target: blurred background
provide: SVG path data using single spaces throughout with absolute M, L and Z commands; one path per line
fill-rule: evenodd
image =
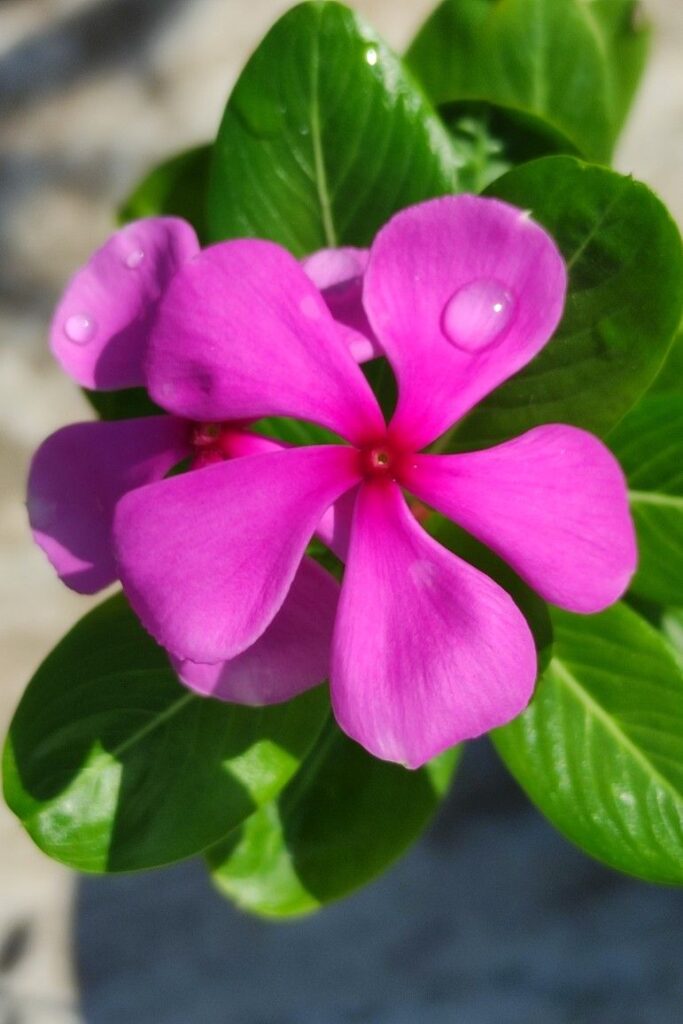
M 453 798 L 424 841 L 387 876 L 350 900 L 300 923 L 272 926 L 244 917 L 213 894 L 198 864 L 139 877 L 80 880 L 38 853 L 5 808 L 0 806 L 0 1024 L 215 1024 L 650 1024 L 679 1024 L 683 1019 L 683 896 L 616 876 L 568 846 L 527 804 L 482 743 L 466 755 Z M 54 643 L 90 604 L 65 590 L 29 539 L 22 500 L 31 450 L 53 429 L 90 414 L 82 397 L 49 359 L 45 334 L 52 307 L 69 275 L 111 231 L 115 207 L 142 173 L 161 158 L 214 135 L 229 90 L 246 58 L 276 17 L 289 5 L 283 0 L 0 0 L 0 557 L 4 569 L 0 581 L 0 730 L 3 735 L 27 679 Z M 617 166 L 654 186 L 683 224 L 683 5 L 680 0 L 648 0 L 646 7 L 657 28 L 651 65 L 618 155 Z M 433 4 L 431 0 L 358 0 L 351 2 L 395 47 L 402 48 Z

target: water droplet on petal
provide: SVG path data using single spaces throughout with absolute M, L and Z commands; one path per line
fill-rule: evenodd
M 373 47 L 368 47 L 365 52 L 365 59 L 368 65 L 373 66 L 377 64 L 379 58 L 377 49 Z
M 456 291 L 445 306 L 442 317 L 442 329 L 449 341 L 457 347 L 468 352 L 478 352 L 490 346 L 502 333 L 510 322 L 514 312 L 514 299 L 500 282 L 490 279 L 480 279 L 471 282 Z
M 68 339 L 72 342 L 78 344 L 86 344 L 92 340 L 95 335 L 97 328 L 96 320 L 87 314 L 74 314 L 67 319 L 64 325 L 64 331 Z
M 126 256 L 124 260 L 126 266 L 130 269 L 137 269 L 142 263 L 145 258 L 145 254 L 144 250 L 140 248 L 137 248 L 130 251 Z

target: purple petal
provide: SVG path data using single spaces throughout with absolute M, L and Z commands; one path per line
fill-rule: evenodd
M 187 223 L 177 218 L 151 218 L 128 224 L 110 237 L 107 241 L 73 277 L 56 309 L 51 326 L 51 349 L 63 368 L 81 385 L 94 389 L 113 390 L 144 385 L 143 361 L 146 353 L 150 314 L 160 294 L 179 268 L 200 250 L 193 228 Z
M 572 426 L 551 425 L 538 427 L 509 442 L 487 450 L 459 455 L 416 456 L 404 478 L 405 486 L 418 497 L 461 525 L 504 558 L 543 598 L 570 611 L 588 613 L 600 611 L 618 599 L 628 587 L 637 559 L 634 529 L 629 510 L 625 478 L 615 458 L 597 438 Z
M 150 342 L 148 366 L 150 393 L 165 409 L 194 420 L 254 419 L 269 415 L 294 416 L 321 424 L 356 443 L 383 433 L 384 421 L 374 395 L 350 353 L 348 343 L 350 329 L 335 322 L 319 292 L 290 253 L 273 243 L 256 240 L 225 242 L 205 250 L 177 274 L 163 296 Z
M 369 250 L 350 247 L 321 249 L 302 261 L 302 266 L 307 275 L 321 292 L 335 320 L 350 327 L 363 338 L 349 336 L 351 352 L 357 362 L 364 362 L 382 354 L 369 322 L 362 303 L 363 277 L 367 265 Z
M 549 340 L 561 318 L 566 288 L 566 269 L 553 240 L 521 210 L 496 200 L 463 195 L 432 200 L 400 212 L 380 231 L 372 247 L 365 277 L 364 304 L 371 324 L 398 378 L 399 400 L 392 427 L 396 436 L 418 449 L 430 443 L 489 392 L 529 362 Z
M 355 512 L 350 548 L 335 631 L 331 679 L 333 707 L 340 726 L 374 755 L 415 768 L 450 746 L 504 724 L 521 712 L 531 697 L 536 673 L 536 653 L 528 625 L 509 595 L 493 581 L 436 543 L 425 533 L 408 510 L 397 484 L 380 484 L 361 486 Z
M 127 492 L 161 478 L 176 464 L 189 454 L 189 431 L 186 423 L 171 417 L 160 416 L 127 421 L 89 422 L 67 426 L 48 437 L 35 454 L 29 472 L 27 505 L 33 536 L 65 583 L 80 593 L 94 593 L 113 582 L 117 575 L 112 549 L 111 526 L 116 503 Z
M 316 529 L 316 535 L 341 561 L 345 562 L 347 557 L 351 527 L 356 498 L 356 488 L 341 496 L 325 513 L 321 519 Z
M 256 706 L 283 702 L 320 683 L 328 676 L 332 636 L 339 592 L 339 587 L 333 577 L 314 561 L 304 558 L 281 608 L 265 631 L 253 645 L 232 660 L 208 665 L 176 660 L 175 666 L 182 681 L 194 691 L 226 701 Z
M 114 539 L 123 587 L 144 625 L 160 644 L 179 658 L 201 663 L 213 663 L 235 657 L 257 641 L 282 605 L 310 539 L 325 509 L 358 480 L 358 462 L 355 450 L 339 446 L 295 448 L 241 458 L 171 478 L 129 494 L 118 504 L 114 526 Z

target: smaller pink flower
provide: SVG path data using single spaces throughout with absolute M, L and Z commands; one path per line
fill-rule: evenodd
M 247 421 L 269 415 L 296 416 L 334 430 L 347 444 L 271 451 L 225 462 L 129 491 L 115 506 L 114 540 L 123 587 L 146 627 L 176 657 L 206 664 L 237 658 L 259 639 L 286 601 L 310 538 L 320 526 L 347 562 L 334 633 L 330 679 L 333 705 L 340 726 L 377 756 L 415 767 L 454 744 L 507 722 L 525 708 L 536 677 L 536 655 L 528 624 L 508 594 L 490 579 L 427 536 L 406 505 L 403 490 L 458 522 L 503 557 L 544 599 L 576 612 L 598 612 L 623 594 L 636 564 L 635 542 L 623 475 L 609 451 L 593 436 L 570 426 L 544 425 L 492 449 L 459 455 L 426 455 L 421 452 L 495 387 L 527 364 L 549 340 L 563 311 L 566 270 L 552 239 L 521 211 L 494 200 L 459 195 L 425 203 L 398 214 L 376 237 L 364 276 L 363 306 L 374 336 L 394 369 L 399 387 L 397 408 L 388 426 L 351 352 L 352 329 L 335 322 L 325 301 L 294 259 L 272 242 L 240 241 L 216 245 L 182 265 L 167 286 L 154 312 L 145 377 L 154 400 L 173 415 L 195 422 Z
M 244 423 L 196 423 L 181 416 L 161 415 L 126 421 L 80 423 L 60 429 L 43 443 L 32 461 L 28 486 L 28 510 L 34 536 L 67 586 L 81 593 L 95 593 L 115 581 L 118 575 L 111 534 L 114 509 L 123 495 L 151 482 L 162 480 L 173 467 L 189 458 L 193 471 L 229 459 L 282 448 L 280 444 L 248 431 Z M 160 296 L 179 269 L 197 256 L 200 247 L 191 225 L 174 218 L 152 218 L 127 225 L 112 236 L 74 276 L 56 310 L 51 329 L 51 349 L 64 368 L 80 385 L 108 391 L 146 385 L 144 362 L 150 328 Z M 328 675 L 330 646 L 339 588 L 335 580 L 311 559 L 304 559 L 283 605 L 264 634 L 237 657 L 207 665 L 176 658 L 175 667 L 183 680 L 196 691 L 248 704 L 262 704 L 285 700 L 323 680 Z M 329 306 L 344 324 L 365 326 L 360 299 L 362 275 L 368 254 L 361 249 L 324 250 L 308 258 L 306 271 L 329 296 Z M 350 332 L 348 338 L 359 358 L 367 358 L 377 350 L 373 339 Z

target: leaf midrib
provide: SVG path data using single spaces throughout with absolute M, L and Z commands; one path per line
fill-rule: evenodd
M 649 492 L 629 489 L 628 494 L 631 501 L 636 504 L 641 504 L 658 505 L 664 507 L 669 507 L 679 509 L 683 512 L 683 496 L 672 495 L 656 492 Z
M 163 711 L 157 714 L 136 732 L 117 746 L 110 752 L 110 756 L 115 759 L 119 759 L 123 754 L 143 740 L 147 736 L 177 714 L 191 702 L 200 699 L 193 693 L 188 693 L 176 700 Z
M 309 110 L 314 163 L 314 173 L 317 193 L 320 207 L 323 230 L 327 246 L 333 248 L 338 246 L 337 232 L 333 221 L 331 199 L 324 158 L 321 127 L 319 93 L 320 47 L 321 20 L 319 19 L 317 31 L 314 36 L 314 43 L 311 53 L 311 102 Z
M 575 696 L 614 738 L 619 745 L 641 766 L 653 782 L 658 782 L 677 804 L 682 804 L 683 796 L 667 778 L 662 775 L 652 762 L 617 724 L 614 718 L 589 694 L 581 683 L 558 657 L 552 659 L 550 667 L 559 677 L 561 682 L 571 690 Z

